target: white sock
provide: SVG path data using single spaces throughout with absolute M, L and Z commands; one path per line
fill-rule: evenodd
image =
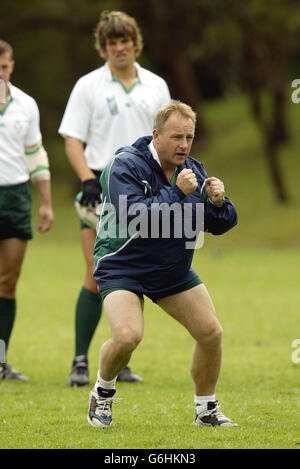
M 199 406 L 201 406 L 205 411 L 207 408 L 208 401 L 209 402 L 213 402 L 217 399 L 215 399 L 215 393 L 214 395 L 206 396 L 194 396 L 194 403 Z
M 117 377 L 110 381 L 106 381 L 101 378 L 99 371 L 98 370 L 97 376 L 97 380 L 95 384 L 94 388 L 96 391 L 98 387 L 100 387 L 104 389 L 115 389 L 115 385 Z

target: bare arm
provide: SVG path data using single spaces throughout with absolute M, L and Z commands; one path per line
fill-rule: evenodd
M 42 233 L 49 230 L 52 224 L 54 219 L 52 207 L 51 195 L 51 191 L 50 180 L 41 180 L 34 183 L 40 199 L 39 217 L 38 226 L 38 231 Z
M 71 165 L 77 175 L 82 183 L 82 194 L 81 198 L 79 202 L 82 206 L 86 206 L 91 205 L 94 211 L 97 204 L 101 202 L 101 187 L 99 182 L 92 170 L 88 168 L 84 153 L 84 147 L 83 142 L 75 138 L 71 137 L 66 137 L 66 152 Z
M 32 170 L 30 174 L 32 183 L 37 191 L 40 201 L 38 228 L 39 232 L 43 233 L 49 230 L 54 220 L 51 196 L 51 187 L 49 165 L 47 155 L 42 145 L 41 147 L 41 142 L 34 145 L 25 147 L 25 152 L 31 160 L 28 164 L 29 170 Z
M 83 181 L 89 179 L 95 178 L 94 173 L 88 168 L 85 157 L 84 152 L 84 144 L 79 140 L 75 138 L 71 137 L 66 137 L 65 146 L 66 153 L 72 167 L 75 172 L 80 180 Z

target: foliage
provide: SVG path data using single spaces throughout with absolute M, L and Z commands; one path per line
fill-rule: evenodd
M 14 79 L 15 83 L 37 98 L 41 107 L 43 124 L 47 133 L 54 137 L 70 91 L 78 78 L 98 66 L 101 62 L 93 46 L 92 34 L 102 9 L 122 9 L 135 16 L 142 28 L 145 41 L 144 53 L 141 58 L 142 63 L 164 76 L 167 80 L 174 96 L 189 100 L 198 99 L 200 105 L 201 97 L 216 97 L 244 87 L 244 74 L 247 69 L 243 61 L 245 24 L 252 28 L 253 35 L 263 37 L 268 41 L 277 39 L 278 44 L 291 52 L 291 59 L 294 69 L 300 38 L 300 11 L 296 1 L 273 0 L 269 3 L 252 0 L 247 2 L 212 0 L 169 1 L 151 0 L 144 2 L 137 0 L 104 0 L 100 2 L 95 0 L 35 0 L 25 3 L 20 0 L 2 0 L 1 5 L 0 28 L 1 36 L 13 44 L 17 63 Z M 190 83 L 183 89 L 181 69 L 189 74 Z M 285 41 L 280 41 L 284 33 Z M 259 53 L 264 54 L 263 47 Z
M 16 68 L 13 77 L 14 83 L 36 98 L 41 112 L 41 124 L 45 142 L 51 146 L 55 146 L 54 140 L 62 142 L 57 132 L 70 92 L 78 78 L 99 66 L 102 62 L 93 46 L 93 32 L 101 11 L 105 9 L 124 10 L 136 17 L 143 31 L 145 46 L 140 62 L 167 80 L 173 97 L 188 102 L 198 111 L 197 134 L 203 142 L 208 140 L 210 131 L 203 115 L 203 102 L 208 99 L 240 93 L 248 95 L 251 111 L 261 133 L 265 156 L 276 196 L 281 202 L 290 199 L 289 191 L 281 174 L 279 152 L 290 136 L 287 111 L 289 97 L 285 94 L 291 82 L 299 72 L 300 16 L 299 2 L 295 0 L 272 0 L 265 2 L 250 0 L 243 2 L 236 0 L 175 0 L 146 0 L 101 0 L 35 0 L 25 3 L 20 0 L 1 0 L 0 36 L 13 44 L 15 50 Z M 57 174 L 66 174 L 67 170 L 62 158 L 54 156 L 54 167 Z

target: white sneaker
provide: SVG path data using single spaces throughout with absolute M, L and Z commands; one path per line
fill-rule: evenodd
M 89 400 L 89 409 L 87 419 L 90 425 L 96 428 L 106 428 L 112 426 L 112 405 L 113 397 L 116 391 L 112 389 L 108 390 L 98 387 L 96 392 L 95 390 L 90 391 Z
M 220 409 L 220 405 L 219 405 L 218 401 L 208 402 L 207 410 L 202 410 L 200 404 L 196 405 L 195 414 L 195 418 L 194 425 L 199 426 L 225 426 L 223 427 L 239 426 L 235 422 L 224 416 Z

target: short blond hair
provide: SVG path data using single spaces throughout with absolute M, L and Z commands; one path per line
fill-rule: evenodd
M 13 61 L 13 49 L 11 45 L 7 42 L 1 39 L 0 40 L 0 55 L 7 53 L 9 53 L 11 61 L 12 59 Z
M 133 42 L 136 49 L 136 57 L 139 56 L 143 48 L 143 41 L 141 31 L 134 18 L 121 11 L 108 11 L 106 10 L 101 13 L 99 21 L 94 31 L 95 43 L 95 48 L 103 59 L 106 59 L 106 43 L 107 39 L 121 37 L 130 38 Z
M 159 109 L 154 118 L 153 127 L 160 133 L 162 133 L 166 122 L 172 114 L 177 113 L 183 117 L 191 119 L 195 127 L 196 121 L 196 114 L 190 106 L 178 100 L 172 100 L 171 103 Z

